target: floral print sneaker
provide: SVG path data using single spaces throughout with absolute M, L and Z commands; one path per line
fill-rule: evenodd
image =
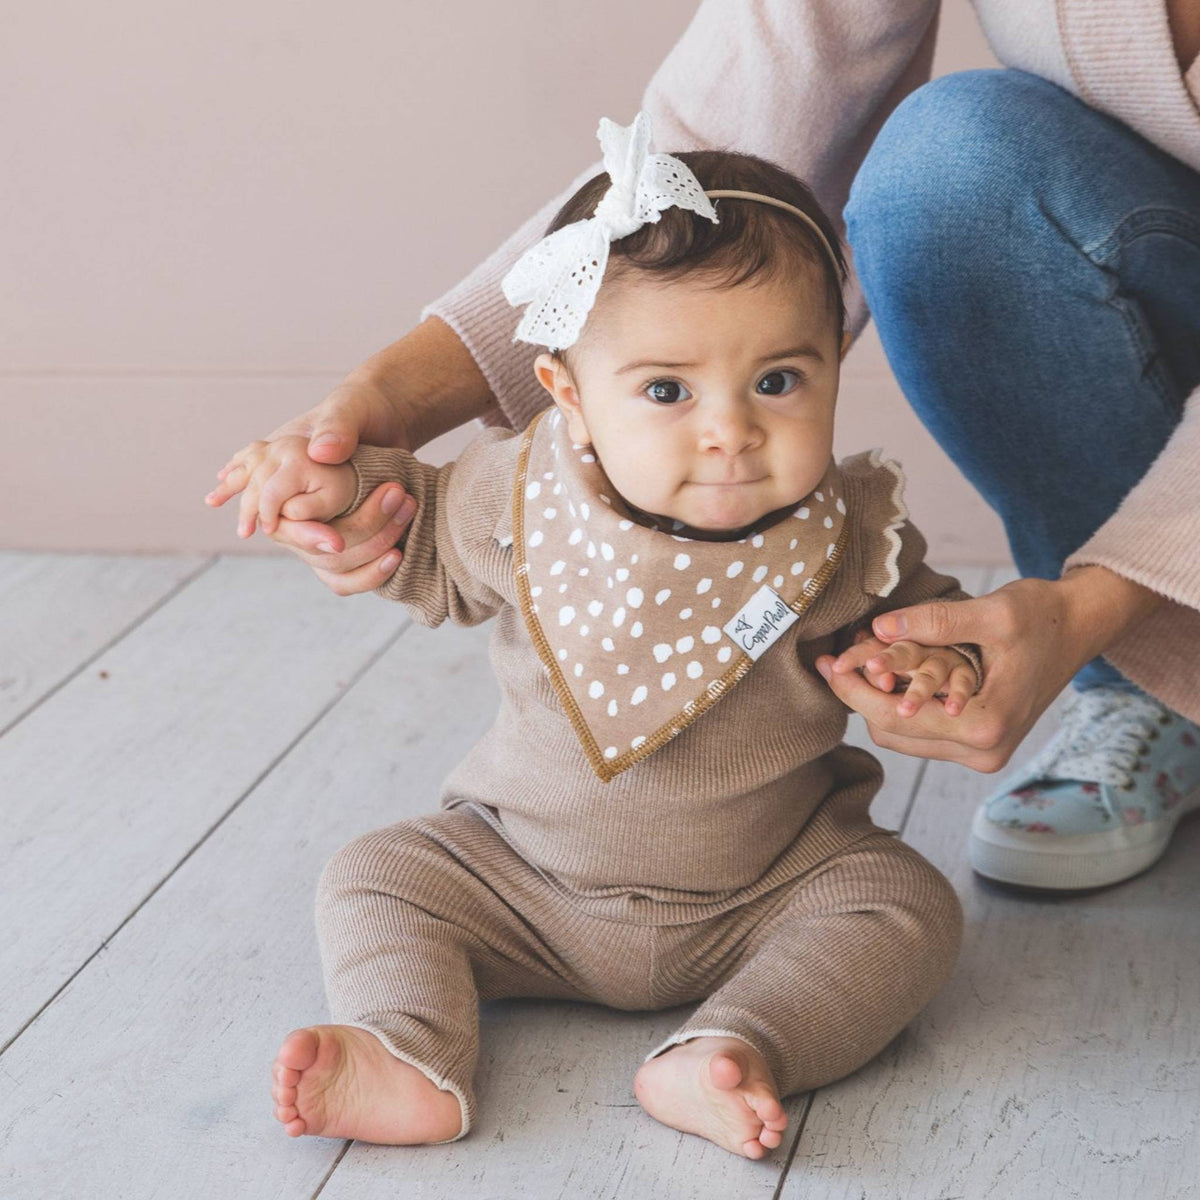
M 1065 706 L 1061 729 L 1042 751 L 1006 780 L 975 814 L 969 841 L 970 864 L 978 874 L 998 882 L 1034 888 L 1070 890 L 1105 886 L 1126 879 L 1147 868 L 1163 854 L 1181 816 L 1200 808 L 1200 728 L 1143 694 L 1098 686 L 1072 695 Z

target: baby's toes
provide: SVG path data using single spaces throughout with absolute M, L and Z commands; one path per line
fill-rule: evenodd
M 778 1130 L 764 1127 L 758 1135 L 758 1140 L 763 1146 L 771 1149 L 778 1148 L 782 1142 L 783 1136 L 782 1132 Z
M 300 1073 L 312 1066 L 316 1061 L 319 1045 L 319 1039 L 316 1031 L 311 1028 L 301 1028 L 293 1031 L 286 1036 L 277 1055 L 276 1064 L 283 1069 L 295 1071 L 297 1081 Z
M 780 1129 L 785 1128 L 787 1121 L 787 1115 L 778 1098 L 770 1091 L 764 1087 L 762 1089 L 746 1093 L 746 1102 L 764 1124 L 771 1128 Z
M 755 1137 L 743 1143 L 743 1152 L 746 1157 L 753 1159 L 760 1159 L 765 1156 L 768 1152 L 767 1148 Z
M 297 1085 L 301 1076 L 301 1071 L 295 1068 L 289 1067 L 277 1060 L 273 1066 L 272 1074 L 274 1083 L 293 1087 Z
M 284 1125 L 285 1133 L 290 1137 L 300 1137 L 307 1131 L 307 1124 L 304 1119 L 299 1117 L 296 1108 L 277 1110 L 276 1115 Z M 280 1115 L 282 1112 L 291 1114 L 286 1116 Z

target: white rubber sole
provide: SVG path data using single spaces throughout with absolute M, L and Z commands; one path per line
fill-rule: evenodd
M 1200 787 L 1160 820 L 1091 834 L 1069 835 L 1038 833 L 1001 827 L 986 819 L 982 805 L 976 812 L 967 844 L 970 865 L 981 876 L 1000 883 L 1049 890 L 1076 890 L 1106 886 L 1126 880 L 1148 868 L 1164 853 L 1181 818 L 1200 809 Z

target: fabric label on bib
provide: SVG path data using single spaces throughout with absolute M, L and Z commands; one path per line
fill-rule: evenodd
M 781 636 L 783 632 L 799 619 L 798 614 L 769 586 L 764 584 L 749 601 L 723 628 L 726 633 L 742 651 L 755 661 Z

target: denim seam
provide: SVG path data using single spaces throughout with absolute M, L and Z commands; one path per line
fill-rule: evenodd
M 1043 217 L 1052 224 L 1061 237 L 1091 264 L 1104 273 L 1110 284 L 1109 294 L 1105 299 L 1106 305 L 1120 316 L 1127 330 L 1138 361 L 1140 377 L 1146 380 L 1158 398 L 1164 413 L 1171 421 L 1179 421 L 1181 408 L 1162 356 L 1131 304 L 1121 298 L 1119 278 L 1112 264 L 1119 253 L 1140 237 L 1165 233 L 1200 247 L 1200 221 L 1181 210 L 1160 206 L 1147 206 L 1129 213 L 1105 236 L 1087 245 L 1079 244 L 1039 199 L 1036 204 Z
M 1141 237 L 1156 234 L 1166 234 L 1200 248 L 1200 221 L 1177 209 L 1154 206 L 1137 210 L 1127 215 L 1110 234 L 1093 248 L 1094 261 L 1116 279 L 1116 274 L 1111 265 L 1120 253 Z M 1118 288 L 1114 287 L 1107 304 L 1121 314 L 1140 352 L 1142 377 L 1148 381 L 1158 395 L 1164 411 L 1170 420 L 1177 421 L 1181 418 L 1183 398 L 1178 394 L 1159 348 L 1149 338 L 1143 322 L 1137 319 L 1131 304 L 1120 297 Z
M 1091 245 L 1080 247 L 1081 251 L 1099 265 L 1107 266 L 1120 250 L 1140 237 L 1156 233 L 1163 233 L 1181 238 L 1200 248 L 1200 220 L 1185 211 L 1156 205 L 1134 210 L 1126 215 L 1108 234 Z

